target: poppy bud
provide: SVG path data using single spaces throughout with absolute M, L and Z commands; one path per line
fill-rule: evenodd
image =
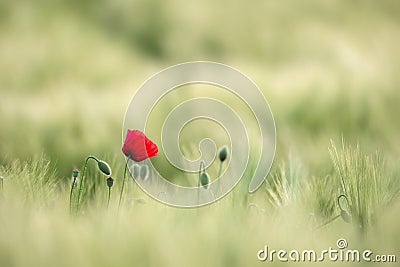
M 114 179 L 111 177 L 109 177 L 106 181 L 107 186 L 110 188 L 112 187 L 114 183 Z
M 343 221 L 345 221 L 347 223 L 351 223 L 352 217 L 351 219 L 351 215 L 349 215 L 347 211 L 342 209 L 340 215 L 342 217 Z
M 204 189 L 208 189 L 209 187 L 210 182 L 210 178 L 208 174 L 209 173 L 204 172 L 202 173 L 201 173 L 200 177 L 200 181 L 201 187 L 202 185 Z
M 225 144 L 225 146 L 222 146 L 218 151 L 218 156 L 220 161 L 223 162 L 227 159 L 229 152 L 228 153 L 228 148 Z
M 111 175 L 111 169 L 107 162 L 100 160 L 98 160 L 98 167 L 101 172 L 105 175 L 107 176 Z
M 74 168 L 72 172 L 72 176 L 75 180 L 77 178 L 79 174 L 79 170 L 75 168 L 75 170 Z

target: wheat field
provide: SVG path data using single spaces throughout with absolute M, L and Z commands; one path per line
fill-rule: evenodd
M 318 251 L 336 246 L 337 239 L 345 238 L 349 249 L 370 250 L 376 254 L 400 256 L 399 198 L 400 186 L 400 126 L 398 118 L 400 111 L 400 56 L 397 52 L 400 41 L 400 4 L 396 1 L 258 1 L 254 2 L 208 1 L 186 2 L 171 0 L 125 1 L 49 1 L 4 1 L 0 2 L 0 212 L 0 266 L 235 266 L 290 265 L 309 266 L 309 262 L 259 261 L 256 254 L 266 246 L 274 250 L 313 249 Z M 129 178 L 126 184 L 121 209 L 118 204 L 125 162 L 121 151 L 123 118 L 130 99 L 142 83 L 153 74 L 169 66 L 192 60 L 207 60 L 227 64 L 245 73 L 258 85 L 267 99 L 275 118 L 277 138 L 275 159 L 270 172 L 260 189 L 251 195 L 247 191 L 254 164 L 252 159 L 244 177 L 231 193 L 216 203 L 197 209 L 173 208 L 156 201 L 147 195 Z M 97 171 L 95 164 L 88 164 L 85 189 L 80 210 L 71 214 L 68 207 L 73 168 L 82 169 L 85 157 L 93 155 L 110 163 L 115 181 L 108 208 L 106 178 Z M 197 143 L 189 138 L 193 133 L 205 134 L 201 125 L 181 137 L 182 146 L 195 156 Z M 188 95 L 173 95 L 158 110 L 161 114 Z M 367 263 L 326 261 L 317 263 L 325 266 L 338 265 L 359 266 Z M 370 262 L 370 266 L 396 266 L 396 263 Z M 158 165 L 169 174 L 170 166 L 162 160 Z M 230 95 L 219 95 L 225 102 L 236 103 Z M 212 167 L 209 172 L 215 177 L 217 169 Z M 346 223 L 346 215 L 352 218 Z

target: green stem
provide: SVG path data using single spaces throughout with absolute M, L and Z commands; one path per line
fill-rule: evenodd
M 75 186 L 76 181 L 76 177 L 75 176 L 71 185 L 70 195 L 69 199 L 70 203 L 70 215 L 72 212 L 72 198 L 73 190 Z
M 217 178 L 218 180 L 218 186 L 222 197 L 223 192 L 222 191 L 222 190 L 220 182 L 221 172 L 222 174 L 222 168 L 223 162 L 220 162 L 220 165 Z
M 201 160 L 200 165 L 199 171 L 198 186 L 198 203 L 200 203 L 200 188 L 201 184 L 200 179 L 202 172 L 205 172 L 205 164 L 204 160 Z
M 343 210 L 343 209 L 340 203 L 340 200 L 342 197 L 345 198 L 346 201 L 349 208 L 350 208 L 349 202 L 347 196 L 343 194 L 342 194 L 340 195 L 339 195 L 337 199 L 338 205 L 341 210 Z
M 107 208 L 108 210 L 110 200 L 111 188 L 112 187 L 108 187 L 108 195 Z
M 94 161 L 98 162 L 98 159 L 92 156 L 88 156 L 85 161 L 84 168 L 83 166 L 82 176 L 79 188 L 77 200 L 77 211 L 79 210 L 80 206 L 80 202 L 83 186 L 85 175 L 86 170 L 88 162 L 91 159 L 96 160 Z
M 130 157 L 127 157 L 125 166 L 124 171 L 122 185 L 119 199 L 118 210 L 119 210 L 122 200 L 123 193 L 125 185 L 126 175 L 128 164 Z
M 205 164 L 204 160 L 201 160 L 200 164 L 199 173 L 198 186 L 199 188 L 201 184 L 200 182 L 200 178 L 202 173 L 205 172 Z
M 197 194 L 198 196 L 197 195 L 198 199 L 198 204 L 200 204 L 200 186 L 198 186 L 198 190 Z
M 4 196 L 4 191 L 3 178 L 4 177 L 0 176 L 0 186 L 1 188 L 0 193 L 0 197 Z
M 335 220 L 340 217 L 340 214 L 332 218 L 326 222 L 319 226 L 314 229 L 315 230 L 317 230 L 327 225 Z

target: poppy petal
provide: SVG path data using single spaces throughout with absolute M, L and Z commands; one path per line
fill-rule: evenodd
M 139 162 L 151 157 L 156 156 L 158 152 L 158 148 L 156 144 L 154 144 L 151 140 L 146 137 L 144 133 L 138 130 L 128 130 L 122 149 L 123 153 L 128 157 L 137 162 Z

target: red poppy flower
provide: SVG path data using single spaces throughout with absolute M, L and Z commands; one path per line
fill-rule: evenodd
M 123 153 L 128 157 L 134 161 L 139 162 L 157 155 L 158 151 L 157 145 L 147 138 L 144 133 L 138 130 L 128 130 L 122 149 Z

